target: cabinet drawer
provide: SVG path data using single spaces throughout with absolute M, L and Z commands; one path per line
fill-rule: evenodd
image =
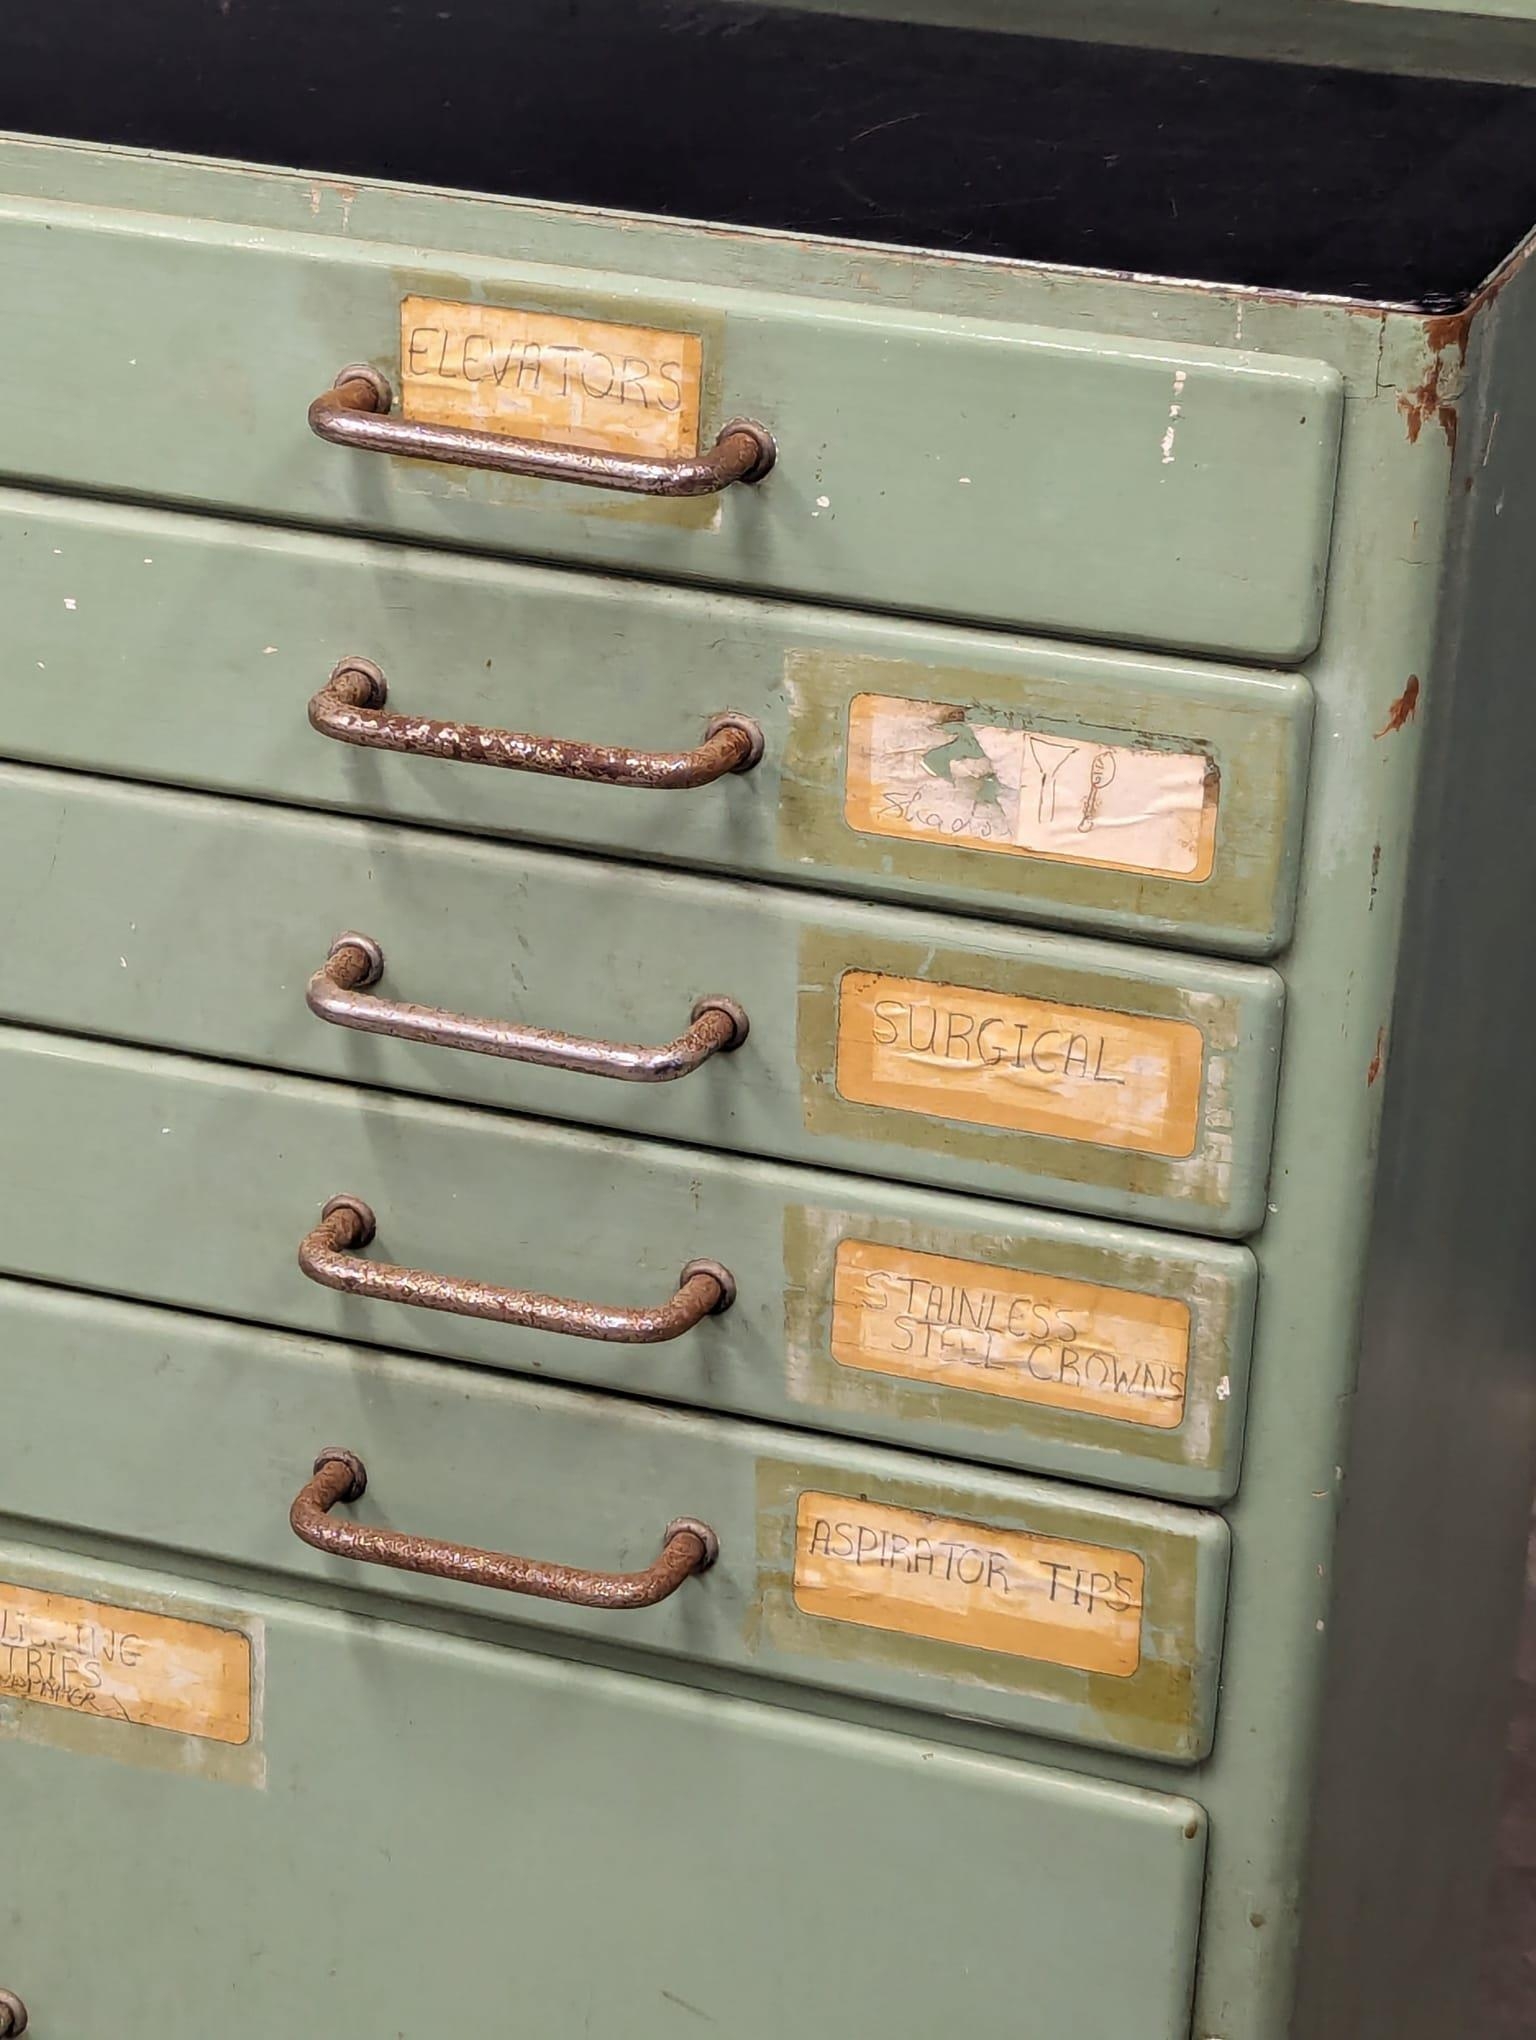
M 0 1267 L 18 1275 L 699 1405 L 1192 1500 L 1225 1498 L 1237 1484 L 1256 1267 L 1248 1250 L 814 1171 L 781 1168 L 665 1144 L 651 1145 L 175 1058 L 0 1031 Z M 324 1201 L 337 1192 L 363 1197 L 379 1220 L 371 1257 L 610 1305 L 659 1303 L 695 1257 L 721 1262 L 736 1280 L 735 1304 L 666 1343 L 613 1343 L 339 1293 L 303 1278 L 294 1255 Z
M 0 769 L 0 892 L 10 932 L 0 967 L 0 1010 L 15 1019 L 435 1093 L 684 1140 L 1219 1233 L 1244 1234 L 1262 1222 L 1278 1058 L 1283 985 L 1273 971 L 705 879 L 20 768 Z M 421 1020 L 421 1006 L 618 1044 L 666 1044 L 682 1038 L 702 997 L 724 994 L 749 1018 L 746 1041 L 670 1082 L 618 1081 L 590 1070 L 535 1066 L 549 1042 L 518 1043 L 523 1062 L 446 1046 L 381 1036 L 381 999 L 414 1003 L 419 1017 L 387 1023 L 458 1040 L 487 1039 L 486 1030 Z M 306 1008 L 304 988 L 342 931 L 359 931 L 381 946 L 385 976 L 375 989 L 320 997 L 348 1023 L 329 1026 Z M 630 1049 L 588 1060 L 635 1067 Z
M 0 492 L 0 594 L 9 651 L 2 746 L 8 756 L 742 873 L 1255 955 L 1289 935 L 1313 704 L 1306 680 L 938 627 L 114 506 Z M 363 654 L 387 675 L 391 709 L 457 723 L 654 751 L 693 747 L 719 712 L 743 713 L 764 732 L 760 763 L 696 789 L 656 792 L 360 749 L 315 734 L 304 709 L 339 660 Z
M 274 2031 L 407 2034 L 525 2032 L 550 2040 L 666 2040 L 709 2019 L 735 2040 L 874 2031 L 904 2040 L 956 2029 L 972 2040 L 1015 2040 L 1020 1973 L 1042 2029 L 1098 2040 L 1181 2040 L 1187 2029 L 1205 1852 L 1205 1816 L 1190 1801 L 1084 1782 L 1023 1765 L 500 1648 L 11 1544 L 0 1551 L 3 1582 L 91 1603 L 99 1634 L 199 1623 L 260 1667 L 246 1748 L 22 1699 L 2 1701 L 9 1850 L 26 1867 L 9 1900 L 4 1981 L 26 1999 L 36 2033 L 263 2040 Z M 104 1836 L 155 1836 L 155 1876 L 130 1878 Z
M 773 293 L 414 250 L 329 234 L 281 232 L 11 199 L 0 212 L 0 265 L 14 284 L 0 322 L 0 357 L 14 391 L 2 461 L 8 478 L 600 566 L 642 574 L 1282 662 L 1305 657 L 1318 638 L 1343 397 L 1338 372 L 1315 361 Z M 322 444 L 305 415 L 346 364 L 382 372 L 407 417 L 631 454 L 706 451 L 731 419 L 758 420 L 777 441 L 777 462 L 764 481 L 674 502 Z M 83 413 L 77 368 L 79 333 L 92 334 L 90 405 Z M 515 246 L 522 212 L 510 206 L 506 237 Z
M 1210 1748 L 1224 1611 L 1228 1534 L 1221 1519 L 1194 1511 L 571 1390 L 52 1293 L 5 1289 L 12 1403 L 24 1414 L 26 1468 L 7 1480 L 7 1513 L 520 1625 L 983 1720 L 1174 1762 L 1198 1760 Z M 596 1608 L 395 1570 L 314 1551 L 289 1529 L 288 1512 L 323 1447 L 346 1448 L 367 1468 L 367 1493 L 332 1510 L 333 1520 L 578 1567 L 633 1573 L 652 1565 L 674 1521 L 701 1521 L 720 1541 L 715 1563 L 652 1605 Z

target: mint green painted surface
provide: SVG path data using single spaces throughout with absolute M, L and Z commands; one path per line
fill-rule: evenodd
M 845 613 L 236 524 L 155 510 L 0 491 L 0 610 L 5 615 L 5 756 L 714 869 L 1253 955 L 1273 949 L 1289 932 L 1311 731 L 1311 694 L 1301 678 Z M 844 819 L 848 701 L 863 690 L 969 707 L 976 721 L 1039 727 L 1055 739 L 1127 744 L 1149 736 L 1208 755 L 1220 779 L 1215 869 L 1198 884 L 855 832 Z M 697 742 L 714 713 L 733 707 L 765 730 L 765 758 L 754 771 L 681 795 L 601 787 L 360 751 L 316 736 L 304 708 L 339 657 L 364 653 L 386 670 L 398 711 L 659 750 Z
M 1253 1260 L 1246 1250 L 668 1145 L 621 1141 L 571 1129 L 51 1037 L 0 1030 L 0 1267 L 14 1274 L 560 1379 L 1190 1499 L 1216 1499 L 1236 1486 L 1254 1290 Z M 1195 1314 L 1188 1424 L 1164 1435 L 1104 1419 L 1063 1420 L 1039 1407 L 861 1376 L 855 1385 L 829 1360 L 827 1254 L 838 1237 L 893 1242 L 926 1251 L 1186 1298 Z M 342 1296 L 301 1276 L 295 1250 L 328 1196 L 344 1190 L 365 1198 L 380 1220 L 375 1256 L 484 1280 L 614 1304 L 662 1300 L 690 1258 L 722 1260 L 739 1280 L 736 1306 L 667 1345 L 628 1348 Z
M 59 774 L 12 769 L 0 775 L 0 910 L 11 931 L 0 955 L 0 1012 L 13 1019 L 427 1092 L 674 1139 L 1228 1234 L 1250 1232 L 1262 1219 L 1283 995 L 1273 971 L 709 880 Z M 845 1101 L 836 1046 L 839 984 L 849 970 L 923 980 L 941 1008 L 944 985 L 1189 1023 L 1204 1044 L 1198 1122 L 1187 1159 L 953 1120 L 926 1112 Z M 697 997 L 724 991 L 748 1012 L 746 1044 L 670 1084 L 635 1084 L 363 1034 L 320 1021 L 305 1007 L 304 985 L 344 929 L 372 934 L 387 959 L 381 995 L 617 1041 L 666 1042 L 684 1030 Z M 1115 1106 L 1123 1069 L 1091 1101 Z
M 1068 335 L 1156 334 L 1162 343 L 1329 363 L 1347 391 L 1324 631 L 1305 668 L 1317 707 L 1294 939 L 1284 957 L 1289 1013 L 1268 1207 L 1255 1247 L 1263 1279 L 1242 1488 L 1227 1510 L 1235 1557 L 1215 1746 L 1192 1778 L 1213 1819 L 1191 2040 L 1462 2040 L 1499 1748 L 1496 1720 L 1518 1594 L 1534 1431 L 1528 1352 L 1533 1197 L 1519 1130 L 1531 1122 L 1528 948 L 1509 940 L 1514 907 L 1535 885 L 1526 815 L 1529 611 L 1530 285 L 1517 266 L 1460 328 L 1390 309 L 632 222 L 456 196 L 24 144 L 0 148 L 4 188 L 86 221 L 108 210 L 223 223 L 234 236 L 356 239 L 402 251 L 452 246 L 495 266 L 514 242 L 521 262 L 673 282 L 681 292 L 747 290 L 888 314 L 1032 325 Z M 930 1716 L 947 1743 L 1046 1752 L 1052 1765 L 1146 1787 L 1168 1775 L 1146 1761 Z M 124 1197 L 65 1251 L 111 1265 L 116 1234 L 146 1235 L 128 1159 L 118 1159 Z M 1391 9 L 1350 5 L 1347 14 L 1398 36 L 1405 66 L 1429 48 Z M 1503 24 L 1460 21 L 1452 39 L 1500 69 Z M 204 1159 L 183 1169 L 189 1199 L 234 1191 Z M 55 1149 L 38 1138 L 28 1195 L 54 1179 Z
M 265 1671 L 261 1789 L 191 1775 L 187 1738 L 0 1700 L 10 1882 L 4 1943 L 8 1982 L 27 1999 L 37 2040 L 113 2032 L 176 2040 L 265 2040 L 269 2034 L 579 2034 L 592 2040 L 665 2040 L 712 2024 L 739 2040 L 869 2031 L 912 2040 L 953 2029 L 971 2040 L 1017 2040 L 1022 1991 L 1031 2029 L 1092 2040 L 1184 2040 L 1204 1855 L 1204 1816 L 1189 1801 L 1076 1781 L 1011 1761 L 939 1749 L 926 1739 L 809 1720 L 787 1711 L 270 1598 L 9 1543 L 0 1550 L 4 1579 L 243 1628 L 260 1639 Z
M 12 199 L 0 207 L 0 265 L 10 285 L 0 328 L 0 396 L 8 421 L 0 468 L 8 480 L 161 498 L 185 505 L 921 613 L 1288 661 L 1306 656 L 1318 638 L 1342 404 L 1338 373 L 1325 365 L 1104 333 L 1089 340 L 1024 324 L 911 314 L 853 292 L 838 306 L 767 288 L 681 288 L 677 278 L 575 273 L 522 258 L 394 247 L 330 233 L 317 205 L 309 232 L 249 234 L 125 209 L 104 215 Z M 413 293 L 704 335 L 707 441 L 734 415 L 759 420 L 775 434 L 780 458 L 766 482 L 705 504 L 652 505 L 584 490 L 339 450 L 309 433 L 305 410 L 345 363 L 371 361 L 399 383 L 400 301 Z M 93 371 L 86 426 L 78 381 L 58 334 L 91 331 Z
M 1536 638 L 1536 381 L 1536 269 L 1527 262 L 1471 326 L 1441 652 L 1431 678 L 1422 791 L 1387 1072 L 1374 1229 L 1363 1302 L 1355 1442 L 1338 1528 L 1336 1637 L 1326 1698 L 1295 2031 L 1324 2040 L 1435 2040 L 1472 2033 L 1489 1904 L 1486 1873 L 1499 1808 L 1536 1467 L 1536 1254 L 1530 1155 L 1536 1088 L 1530 1042 L 1536 971 L 1522 919 L 1536 892 L 1536 839 L 1528 803 L 1536 727 L 1530 651 Z M 1362 1877 L 1350 1869 L 1355 1837 L 1366 1831 L 1380 1863 L 1405 1865 L 1402 1877 Z
M 5 1487 L 9 1514 L 365 1592 L 653 1654 L 662 1659 L 741 1670 L 1181 1763 L 1203 1756 L 1212 1738 L 1226 1580 L 1228 1532 L 1212 1515 L 832 1441 L 335 1345 L 326 1346 L 6 1285 L 0 1307 L 13 1393 L 28 1407 L 28 1435 Z M 1105 1571 L 1125 1552 L 1145 1564 L 1139 1665 L 1121 1677 L 800 1614 L 795 1603 L 781 1499 L 809 1491 L 909 1509 L 999 1531 L 1023 1532 L 1094 1548 Z M 717 1565 L 656 1608 L 615 1614 L 417 1578 L 316 1555 L 288 1529 L 287 1510 L 324 1444 L 347 1444 L 368 1466 L 369 1493 L 348 1513 L 393 1528 L 580 1565 L 632 1571 L 652 1562 L 668 1522 L 685 1515 L 709 1522 L 721 1540 Z M 90 1496 L 78 1493 L 81 1460 L 93 1467 Z

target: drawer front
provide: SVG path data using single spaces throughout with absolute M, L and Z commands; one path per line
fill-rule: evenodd
M 1176 1763 L 1197 1760 L 1210 1749 L 1225 1598 L 1228 1532 L 1219 1518 L 1173 1507 L 574 1391 L 52 1293 L 5 1292 L 13 1399 L 26 1412 L 27 1468 L 6 1484 L 8 1513 L 506 1622 L 973 1718 Z M 634 1572 L 650 1566 L 677 1518 L 707 1523 L 720 1540 L 716 1563 L 653 1606 L 599 1610 L 391 1570 L 313 1551 L 289 1529 L 288 1510 L 323 1446 L 348 1448 L 367 1468 L 367 1493 L 332 1512 L 340 1520 L 578 1567 Z
M 364 531 L 876 607 L 1287 662 L 1306 656 L 1318 639 L 1342 405 L 1341 378 L 1325 364 L 1225 350 L 545 267 L 345 240 L 13 201 L 0 214 L 0 263 L 14 284 L 0 342 L 14 404 L 2 459 L 9 478 Z M 635 453 L 705 450 L 733 417 L 760 421 L 780 449 L 766 481 L 684 501 L 664 501 L 323 444 L 306 426 L 306 408 L 353 362 L 382 371 L 409 417 Z M 79 333 L 92 334 L 91 403 L 82 405 L 77 368 Z
M 1290 932 L 1311 720 L 1306 680 L 893 621 L 92 503 L 0 492 L 0 597 L 9 648 L 3 745 L 8 756 L 680 863 L 1253 955 L 1276 948 Z M 340 659 L 364 654 L 387 675 L 393 709 L 449 721 L 663 752 L 697 744 L 716 714 L 734 709 L 760 724 L 765 750 L 757 767 L 691 790 L 659 793 L 361 750 L 316 735 L 304 708 Z
M 1191 1500 L 1226 1498 L 1238 1480 L 1256 1273 L 1248 1250 L 663 1145 L 648 1145 L 189 1061 L 0 1030 L 0 1266 L 14 1274 L 692 1404 Z M 324 1200 L 339 1192 L 363 1197 L 379 1219 L 373 1258 L 612 1305 L 659 1302 L 695 1257 L 722 1262 L 738 1285 L 733 1307 L 665 1344 L 606 1343 L 339 1293 L 303 1278 L 294 1255 Z
M 1263 1221 L 1283 992 L 1275 972 L 730 883 L 20 768 L 0 771 L 0 891 L 10 932 L 0 967 L 0 1008 L 10 1018 L 469 1099 L 567 1119 L 1216 1233 L 1245 1234 Z M 379 997 L 618 1043 L 665 1044 L 682 1035 L 698 999 L 725 993 L 749 1016 L 746 1042 L 671 1082 L 630 1082 L 368 1033 Z M 305 1007 L 304 983 L 347 929 L 380 944 L 385 976 L 348 1025 L 327 1025 Z
M 1016 2040 L 1021 1972 L 1038 2029 L 1100 2040 L 1181 2040 L 1187 2029 L 1205 1852 L 1205 1816 L 1190 1801 L 1116 1788 L 637 1678 L 136 1570 L 80 1561 L 13 1544 L 0 1551 L 2 1581 L 93 1604 L 100 1633 L 192 1621 L 246 1647 L 261 1679 L 247 1762 L 267 1788 L 255 1790 L 217 1743 L 20 1699 L 2 1701 L 9 1850 L 26 1868 L 9 1899 L 4 1981 L 26 1999 L 35 2033 L 265 2040 L 270 2033 L 535 2033 L 543 2040 L 665 2040 L 708 2020 L 736 2040 L 875 2031 L 903 2040 L 962 2030 L 969 2040 Z M 103 1836 L 154 1835 L 156 1874 L 131 1878 Z

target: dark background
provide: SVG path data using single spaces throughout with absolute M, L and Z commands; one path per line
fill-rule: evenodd
M 1536 223 L 1536 90 L 1209 57 L 764 8 L 739 0 L 202 0 L 156 0 L 152 23 L 122 0 L 50 0 L 42 7 L 0 6 L 0 128 L 557 201 L 965 252 L 1455 308 Z

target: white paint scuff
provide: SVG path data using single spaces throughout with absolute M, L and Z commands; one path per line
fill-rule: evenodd
M 1187 381 L 1187 372 L 1181 369 L 1174 372 L 1173 395 L 1169 410 L 1167 427 L 1160 443 L 1162 465 L 1174 464 L 1176 456 L 1174 450 L 1178 424 L 1183 408 L 1181 401 Z

